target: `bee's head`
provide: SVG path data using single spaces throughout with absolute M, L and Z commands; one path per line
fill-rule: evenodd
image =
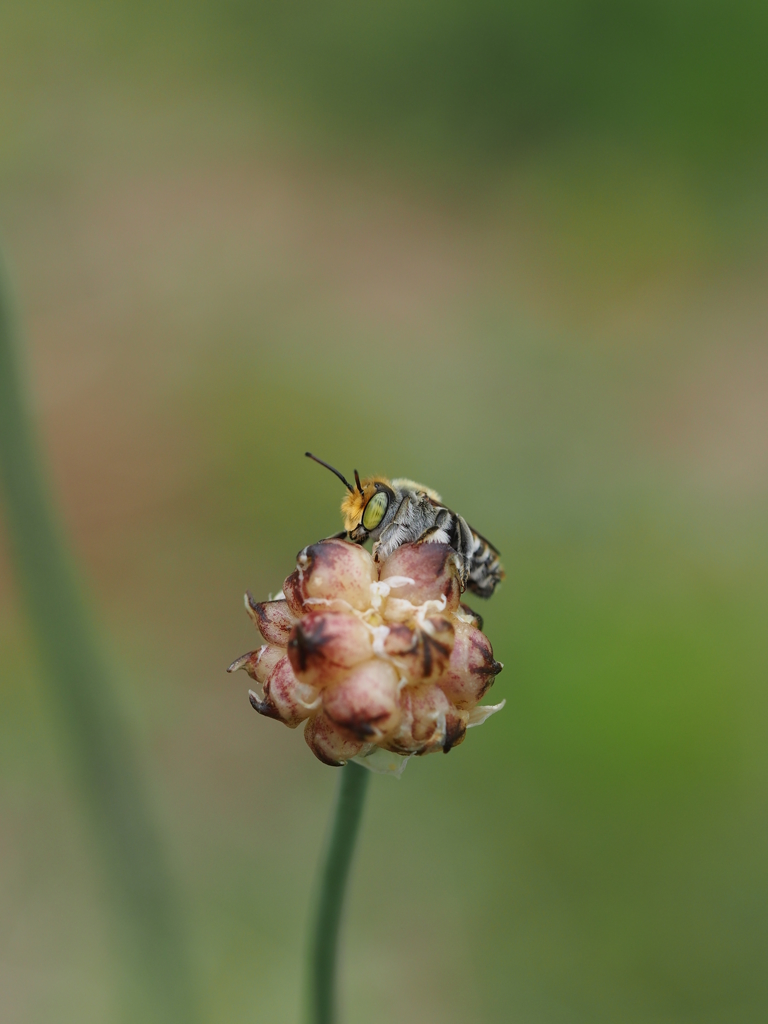
M 345 529 L 353 541 L 362 542 L 370 537 L 376 539 L 388 518 L 388 512 L 393 512 L 394 492 L 387 479 L 380 477 L 371 477 L 361 481 L 357 471 L 354 471 L 356 486 L 352 486 L 340 472 L 310 453 L 306 453 L 307 457 L 311 458 L 335 474 L 344 484 L 348 491 L 343 500 L 341 506 Z
M 355 472 L 358 488 L 345 496 L 340 507 L 344 518 L 344 525 L 352 540 L 361 542 L 371 537 L 376 540 L 387 519 L 387 514 L 392 506 L 394 492 L 385 478 L 370 477 L 361 482 Z

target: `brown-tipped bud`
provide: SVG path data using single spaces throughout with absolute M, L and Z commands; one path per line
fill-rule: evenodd
M 342 728 L 360 739 L 377 740 L 397 727 L 400 716 L 398 701 L 398 675 L 392 664 L 373 657 L 351 671 L 345 679 L 324 691 L 323 696 L 324 709 L 330 719 Z
M 461 710 L 451 704 L 450 708 L 446 716 L 444 735 L 438 745 L 421 753 L 427 753 L 440 748 L 445 754 L 465 740 L 468 723 L 469 712 Z
M 294 728 L 311 715 L 319 707 L 318 690 L 296 679 L 287 656 L 283 656 L 277 663 L 264 683 L 264 700 L 277 712 L 269 717 L 277 717 L 290 727 Z M 262 714 L 267 713 L 257 707 Z
M 454 641 L 454 631 L 452 623 L 442 616 L 430 616 L 414 627 L 403 623 L 393 624 L 384 640 L 383 647 L 385 654 L 391 658 L 400 671 L 411 683 L 436 681 L 446 671 Z
M 255 602 L 251 593 L 246 592 L 246 608 L 252 620 L 261 633 L 267 643 L 286 647 L 291 630 L 296 621 L 296 617 L 292 614 L 285 600 L 281 600 L 265 602 Z
M 370 607 L 371 591 L 370 586 L 376 579 L 376 568 L 370 555 L 364 548 L 343 540 L 327 540 L 301 550 L 297 560 L 297 568 L 285 581 L 284 592 L 291 611 L 298 616 L 304 612 L 322 608 L 340 610 L 348 606 L 361 611 Z
M 455 550 L 448 545 L 434 543 L 406 544 L 396 549 L 381 566 L 381 582 L 397 579 L 397 585 L 392 588 L 392 596 L 398 600 L 406 600 L 415 605 L 421 605 L 428 601 L 445 601 L 444 610 L 452 613 L 458 608 L 461 588 L 458 570 L 458 556 Z
M 270 644 L 266 644 L 258 649 L 242 656 L 234 661 L 227 670 L 230 673 L 243 668 L 253 680 L 263 684 L 277 663 L 286 653 L 285 649 Z
M 271 699 L 265 695 L 260 697 L 255 691 L 249 689 L 249 700 L 253 708 L 262 716 L 282 721 L 281 714 Z
M 502 665 L 494 660 L 492 648 L 489 639 L 475 626 L 466 623 L 455 622 L 455 640 L 446 674 L 440 681 L 440 685 L 450 700 L 460 709 L 471 709 L 477 704 L 493 683 L 497 674 L 501 671 Z
M 320 712 L 309 720 L 304 731 L 305 740 L 316 757 L 326 764 L 332 766 L 343 766 L 350 759 L 361 753 L 369 745 L 364 741 L 353 738 L 340 730 L 324 713 Z
M 400 694 L 402 717 L 399 727 L 382 745 L 387 749 L 402 754 L 425 754 L 440 750 L 447 752 L 464 739 L 469 713 L 460 711 L 453 706 L 438 685 L 407 687 Z
M 288 645 L 288 654 L 294 671 L 302 681 L 317 687 L 323 687 L 338 680 L 349 669 L 372 657 L 372 632 L 353 614 L 340 612 L 309 612 L 293 628 Z

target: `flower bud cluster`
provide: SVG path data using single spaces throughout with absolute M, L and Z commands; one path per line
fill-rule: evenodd
M 246 608 L 267 643 L 236 660 L 228 670 L 244 669 L 261 687 L 261 693 L 250 691 L 251 705 L 260 713 L 294 728 L 305 722 L 304 737 L 315 755 L 326 764 L 340 766 L 353 758 L 373 768 L 383 753 L 406 756 L 449 750 L 463 741 L 468 727 L 479 724 L 504 705 L 477 707 L 502 667 L 495 659 L 478 617 L 460 602 L 461 590 L 456 553 L 449 545 L 424 543 L 400 546 L 382 563 L 377 563 L 363 547 L 333 538 L 303 549 L 279 599 L 258 603 L 246 594 Z M 390 771 L 399 757 L 384 757 Z

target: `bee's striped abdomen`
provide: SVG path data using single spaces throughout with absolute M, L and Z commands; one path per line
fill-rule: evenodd
M 467 582 L 468 589 L 482 597 L 490 597 L 496 586 L 504 577 L 504 573 L 498 553 L 489 542 L 472 531 L 473 537 L 476 543 L 475 549 L 472 553 L 469 566 L 469 576 Z
M 487 598 L 491 596 L 496 586 L 504 577 L 504 572 L 500 562 L 499 553 L 486 539 L 471 528 L 462 517 L 454 514 L 456 520 L 451 542 L 464 560 L 466 577 L 465 584 L 469 590 L 481 597 Z

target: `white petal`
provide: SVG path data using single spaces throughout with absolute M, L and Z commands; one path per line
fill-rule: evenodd
M 383 600 L 389 596 L 391 590 L 400 587 L 413 584 L 414 582 L 411 578 L 402 576 L 393 576 L 384 581 L 375 581 L 370 584 L 371 596 L 371 606 L 374 610 L 378 610 L 381 606 Z
M 386 625 L 368 626 L 373 636 L 373 651 L 376 656 L 383 658 L 388 658 L 384 649 L 384 644 L 390 631 L 390 627 Z
M 391 576 L 386 579 L 385 584 L 389 589 L 394 589 L 408 585 L 413 585 L 416 583 L 412 578 L 404 576 Z
M 469 714 L 469 719 L 467 724 L 467 728 L 482 725 L 489 717 L 502 709 L 506 703 L 506 698 L 500 703 L 496 705 L 476 706 Z
M 374 747 L 372 751 L 366 755 L 361 754 L 351 759 L 356 763 L 361 765 L 374 773 L 392 775 L 396 777 L 400 776 L 405 769 L 410 756 L 404 756 L 384 750 L 380 747 Z

